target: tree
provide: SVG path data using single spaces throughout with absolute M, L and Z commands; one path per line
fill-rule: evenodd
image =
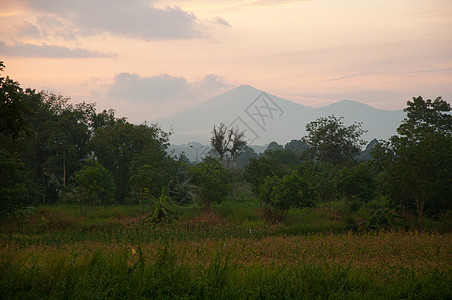
M 375 177 L 370 168 L 370 167 L 365 164 L 360 164 L 360 165 L 353 167 L 346 168 L 346 167 L 339 171 L 337 181 L 337 186 L 338 188 L 346 198 L 345 211 L 347 210 L 347 206 L 352 205 L 353 210 L 357 210 L 363 202 L 366 203 L 373 199 L 376 194 L 376 186 Z
M 211 203 L 216 202 L 221 202 L 224 197 L 230 192 L 230 183 L 229 172 L 218 161 L 209 159 L 202 163 L 195 165 L 190 171 L 191 177 L 191 182 L 199 188 L 199 197 L 204 206 L 206 212 L 210 212 Z
M 146 193 L 152 195 L 150 188 L 152 191 L 152 179 L 154 176 L 153 168 L 149 165 L 140 165 L 135 167 L 130 178 L 130 181 L 134 189 L 138 192 L 139 196 L 139 206 L 141 206 Z
M 141 166 L 149 165 L 153 174 L 152 179 L 153 186 L 149 188 L 152 193 L 158 193 L 162 185 L 162 181 L 169 182 L 167 165 L 168 157 L 165 151 L 168 145 L 169 135 L 163 131 L 156 125 L 134 125 L 129 123 L 123 119 L 116 119 L 116 121 L 107 124 L 94 130 L 94 136 L 90 142 L 90 146 L 93 151 L 96 158 L 113 174 L 115 182 L 115 198 L 117 203 L 125 203 L 130 200 L 132 189 L 134 182 L 130 180 L 132 175 L 137 175 L 140 171 Z
M 32 176 L 31 167 L 27 162 L 27 139 L 23 133 L 30 134 L 27 118 L 33 115 L 32 111 L 25 102 L 26 94 L 17 82 L 8 77 L 0 76 L 0 221 L 5 216 L 21 208 L 27 203 L 31 202 L 36 187 Z M 4 63 L 0 60 L 0 72 L 3 72 L 5 67 Z
M 67 179 L 73 175 L 75 171 L 80 169 L 83 160 L 87 154 L 87 145 L 90 138 L 90 135 L 88 127 L 83 121 L 84 117 L 84 113 L 75 110 L 73 106 L 69 105 L 57 116 L 55 121 L 51 125 L 51 132 L 49 144 L 53 155 L 47 163 L 48 167 L 53 167 L 53 172 L 60 181 L 60 183 L 63 187 L 67 187 Z
M 282 150 L 284 149 L 283 146 L 278 144 L 277 142 L 273 141 L 267 146 L 267 150 L 266 148 L 265 152 L 278 150 Z
M 249 163 L 252 158 L 258 158 L 258 154 L 254 151 L 254 149 L 248 146 L 244 146 L 243 149 L 243 150 L 240 154 L 237 159 L 237 163 L 238 163 L 240 167 L 245 168 Z
M 300 167 L 300 172 L 303 171 L 309 179 L 318 196 L 320 201 L 323 202 L 325 209 L 328 204 L 328 208 L 329 214 L 331 211 L 331 202 L 335 199 L 339 192 L 337 186 L 337 179 L 339 171 L 339 167 L 335 165 L 328 163 L 320 163 L 306 162 Z
M 379 141 L 378 140 L 374 138 L 366 147 L 365 150 L 358 154 L 357 159 L 360 161 L 370 161 L 373 159 L 372 155 L 372 151 L 379 143 Z
M 300 157 L 292 151 L 287 149 L 283 149 L 279 150 L 274 150 L 270 151 L 266 150 L 265 155 L 269 157 L 278 163 L 278 164 L 285 165 L 289 166 L 298 165 L 301 163 Z
M 0 148 L 0 222 L 3 217 L 8 215 L 16 210 L 21 208 L 30 202 L 33 194 L 34 184 L 32 177 L 30 176 L 30 172 L 25 163 L 20 157 L 19 153 L 15 152 L 11 154 L 7 149 Z
M 259 188 L 264 182 L 267 177 L 277 176 L 281 177 L 285 174 L 285 170 L 273 159 L 266 155 L 258 158 L 251 158 L 249 163 L 245 170 L 245 178 L 251 186 L 251 190 L 255 195 L 259 195 Z M 260 207 L 262 210 L 262 198 L 260 198 Z
M 306 125 L 306 130 L 308 131 L 308 135 L 302 138 L 302 141 L 308 144 L 310 148 L 305 151 L 305 157 L 316 161 L 329 163 L 339 165 L 349 165 L 353 162 L 355 157 L 360 151 L 362 146 L 365 145 L 365 141 L 361 139 L 361 135 L 366 132 L 361 129 L 361 123 L 355 123 L 346 127 L 342 121 L 343 118 L 337 118 L 334 116 L 329 116 L 327 117 L 321 117 L 314 121 Z
M 19 83 L 9 78 L 9 76 L 5 77 L 0 76 L 0 133 L 4 133 L 10 135 L 14 140 L 18 137 L 20 133 L 27 130 L 26 121 L 26 117 L 32 115 L 32 111 L 25 103 L 23 99 L 23 91 L 20 87 Z M 0 72 L 3 72 L 5 67 L 3 61 L 0 61 Z
M 260 189 L 260 195 L 265 201 L 270 203 L 272 211 L 266 210 L 268 215 L 275 221 L 285 221 L 288 211 L 292 208 L 296 207 L 300 208 L 305 207 L 311 207 L 315 205 L 314 198 L 314 191 L 312 188 L 310 183 L 305 178 L 300 176 L 296 171 L 294 171 L 280 179 L 276 176 L 271 177 L 267 177 Z
M 220 162 L 228 167 L 230 166 L 230 162 L 235 160 L 240 154 L 243 149 L 247 143 L 244 139 L 245 133 L 241 131 L 240 132 L 238 127 L 232 127 L 228 128 L 222 123 L 217 127 L 215 125 L 212 131 L 213 136 L 211 137 L 212 155 L 217 156 Z
M 425 209 L 432 216 L 437 216 L 441 213 L 452 208 L 452 158 L 452 124 L 451 105 L 440 97 L 433 101 L 429 99 L 425 100 L 420 96 L 413 97 L 411 101 L 407 101 L 407 108 L 403 109 L 408 114 L 397 129 L 398 135 L 391 137 L 389 141 L 382 143 L 375 148 L 372 154 L 375 158 L 375 164 L 386 179 L 386 192 L 392 201 L 393 206 L 399 207 L 403 210 L 416 212 L 420 226 Z
M 110 204 L 113 199 L 113 194 L 114 188 L 113 177 L 111 173 L 99 163 L 95 161 L 92 161 L 83 167 L 83 169 L 76 173 L 75 177 L 77 185 L 77 193 L 79 197 L 80 216 L 82 211 L 82 205 L 85 204 L 85 215 L 88 204 L 95 205 L 104 205 Z
M 258 196 L 260 203 L 260 210 L 263 209 L 264 216 L 268 218 L 272 221 L 276 221 L 275 217 L 280 214 L 274 214 L 272 210 L 271 211 L 272 205 L 272 196 L 273 192 L 281 181 L 280 177 L 276 176 L 268 176 L 264 178 L 262 184 L 258 188 L 257 196 Z M 262 207 L 262 203 L 264 204 L 263 208 Z
M 87 145 L 91 135 L 89 128 L 89 113 L 94 112 L 94 104 L 89 104 L 83 103 L 75 105 L 69 104 L 70 99 L 58 94 L 43 92 L 37 94 L 34 90 L 27 89 L 24 94 L 24 99 L 29 107 L 35 112 L 32 117 L 26 118 L 30 133 L 29 141 L 27 148 L 30 150 L 29 159 L 34 167 L 35 175 L 40 181 L 41 197 L 43 204 L 48 200 L 48 196 L 53 194 L 53 199 L 49 199 L 56 201 L 57 197 L 61 195 L 63 191 L 68 190 L 73 182 L 73 174 L 80 169 L 84 160 L 88 154 Z
M 304 142 L 300 140 L 296 140 L 294 139 L 285 145 L 284 149 L 286 150 L 290 150 L 296 154 L 296 155 L 300 156 L 303 152 L 309 148 L 309 146 Z

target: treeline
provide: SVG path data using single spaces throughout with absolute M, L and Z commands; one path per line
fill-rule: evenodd
M 345 216 L 351 212 L 356 211 L 365 204 L 374 203 L 375 211 L 373 216 L 369 216 L 371 226 L 390 226 L 395 216 L 415 215 L 420 226 L 424 214 L 436 219 L 452 209 L 452 117 L 450 104 L 440 98 L 424 100 L 420 95 L 407 102 L 407 116 L 397 130 L 398 135 L 380 143 L 373 139 L 364 152 L 359 151 L 365 143 L 361 138 L 363 131 L 360 123 L 345 127 L 340 118 L 333 117 L 321 118 L 306 125 L 308 135 L 299 140 L 295 140 L 286 145 L 285 149 L 275 143 L 271 144 L 266 152 L 258 158 L 251 158 L 245 172 L 247 180 L 264 207 L 264 211 L 270 218 L 283 219 L 291 207 L 300 207 L 313 206 L 320 203 L 329 209 L 332 201 L 342 201 Z
M 112 110 L 97 112 L 94 103 L 69 104 L 69 99 L 57 94 L 36 91 L 31 89 L 22 89 L 19 83 L 7 77 L 0 77 L 1 114 L 0 133 L 0 195 L 2 216 L 6 215 L 29 204 L 74 203 L 96 205 L 121 204 L 138 204 L 147 193 L 158 195 L 162 186 L 184 173 L 185 163 L 168 155 L 165 150 L 169 144 L 169 133 L 164 132 L 156 125 L 141 124 L 135 125 L 127 122 L 126 118 L 117 118 Z M 2 72 L 5 66 L 1 63 Z
M 208 212 L 212 204 L 228 197 L 241 197 L 252 193 L 259 201 L 262 215 L 272 222 L 283 221 L 291 208 L 321 206 L 331 213 L 331 203 L 341 203 L 343 218 L 365 205 L 374 208 L 368 222 L 370 227 L 389 226 L 395 216 L 416 216 L 420 226 L 424 214 L 437 219 L 452 209 L 452 119 L 450 104 L 440 98 L 425 100 L 419 96 L 407 102 L 407 117 L 397 129 L 398 134 L 387 141 L 372 141 L 364 151 L 360 151 L 366 143 L 361 137 L 364 132 L 359 123 L 348 126 L 334 116 L 320 118 L 306 125 L 307 135 L 286 144 L 284 148 L 276 143 L 271 143 L 263 155 L 258 155 L 244 142 L 244 133 L 237 128 L 228 128 L 222 124 L 213 127 L 211 139 L 211 150 L 201 163 L 191 164 L 184 156 L 174 157 L 167 153 L 170 134 L 161 130 L 156 124 L 135 125 L 115 116 L 113 110 L 97 112 L 94 103 L 70 104 L 68 99 L 60 95 L 20 88 L 19 84 L 8 77 L 0 77 L 1 114 L 0 131 L 0 191 L 2 216 L 8 215 L 29 204 L 56 203 L 78 203 L 82 215 L 82 207 L 100 205 L 153 203 L 153 215 L 158 222 L 174 213 L 172 203 L 201 203 Z M 244 169 L 235 167 L 247 165 Z

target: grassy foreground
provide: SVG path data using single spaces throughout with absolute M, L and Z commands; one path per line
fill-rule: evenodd
M 255 221 L 231 222 L 217 215 L 185 218 L 169 225 L 152 225 L 139 223 L 139 211 L 114 215 L 108 214 L 103 217 L 95 214 L 83 221 L 45 208 L 24 223 L 3 225 L 0 237 L 0 296 L 5 299 L 52 298 L 215 298 L 239 299 L 244 298 L 351 298 L 360 299 L 391 298 L 452 299 L 452 235 L 428 233 L 392 231 L 361 234 L 343 233 L 315 233 L 300 235 L 286 235 L 284 225 L 274 226 Z

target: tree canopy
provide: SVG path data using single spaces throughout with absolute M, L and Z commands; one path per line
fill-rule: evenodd
M 345 126 L 342 120 L 344 118 L 336 118 L 334 115 L 326 117 L 321 117 L 307 124 L 306 128 L 308 135 L 302 138 L 302 141 L 309 145 L 309 149 L 304 152 L 306 157 L 312 160 L 340 165 L 348 165 L 353 162 L 356 155 L 361 151 L 361 147 L 366 143 L 361 137 L 365 132 L 361 127 L 361 123 L 355 123 L 349 126 Z
M 8 76 L 4 77 L 0 75 L 0 132 L 11 135 L 14 140 L 19 136 L 20 133 L 27 130 L 26 122 L 26 118 L 32 114 L 32 110 L 25 104 L 24 97 L 24 92 L 17 81 L 15 81 Z M 5 68 L 3 61 L 0 61 L 0 72 L 3 72 Z
M 394 206 L 400 206 L 406 211 L 415 211 L 418 216 L 419 225 L 425 210 L 433 216 L 452 208 L 452 155 L 452 117 L 450 104 L 439 97 L 434 100 L 425 100 L 418 96 L 407 102 L 407 116 L 397 130 L 398 135 L 391 137 L 389 141 L 378 145 L 373 152 L 376 165 L 386 178 L 386 192 L 390 197 Z

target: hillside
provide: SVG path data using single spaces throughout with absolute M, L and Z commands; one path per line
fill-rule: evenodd
M 402 111 L 389 111 L 377 109 L 355 101 L 345 100 L 320 108 L 311 108 L 264 92 L 247 85 L 241 85 L 223 94 L 214 97 L 203 103 L 183 111 L 164 118 L 153 120 L 161 125 L 164 130 L 170 130 L 174 132 L 171 139 L 172 144 L 183 144 L 194 141 L 204 144 L 208 144 L 213 126 L 222 122 L 228 125 L 238 126 L 242 130 L 246 131 L 246 136 L 249 144 L 256 145 L 264 145 L 274 141 L 284 144 L 293 139 L 298 139 L 306 134 L 305 128 L 306 124 L 322 116 L 334 115 L 338 117 L 344 117 L 344 124 L 349 125 L 356 121 L 363 123 L 363 129 L 369 131 L 363 136 L 368 142 L 374 138 L 381 139 L 387 139 L 396 133 L 396 129 L 406 114 Z

